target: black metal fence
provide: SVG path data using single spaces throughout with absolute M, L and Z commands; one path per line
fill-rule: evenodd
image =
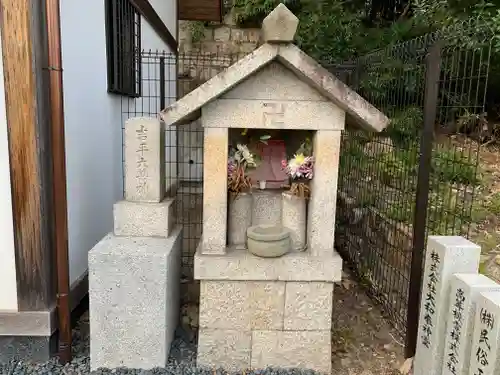
M 353 129 L 345 131 L 342 142 L 336 233 L 336 247 L 344 258 L 354 269 L 406 339 L 407 356 L 413 355 L 416 339 L 423 256 L 427 235 L 457 235 L 468 236 L 475 190 L 479 183 L 478 154 L 480 144 L 485 138 L 485 97 L 487 86 L 492 36 L 486 27 L 471 22 L 462 24 L 366 55 L 358 59 L 346 76 L 347 82 L 369 101 L 390 116 L 391 124 L 382 134 L 370 134 Z

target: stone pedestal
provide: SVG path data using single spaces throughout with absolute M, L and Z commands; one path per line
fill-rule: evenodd
M 229 208 L 228 217 L 228 245 L 240 249 L 244 249 L 246 246 L 246 235 L 247 229 L 251 226 L 252 212 L 252 195 L 249 193 L 241 193 L 237 195 L 230 194 L 228 198 L 228 204 Z
M 341 257 L 334 252 L 325 257 L 312 257 L 305 253 L 290 253 L 280 258 L 260 258 L 244 250 L 228 250 L 225 255 L 203 255 L 200 250 L 195 257 L 195 278 L 201 280 L 200 301 L 200 328 L 198 346 L 198 365 L 212 367 L 223 367 L 229 370 L 272 367 L 297 367 L 313 369 L 320 372 L 329 373 L 331 366 L 331 330 L 333 283 L 341 278 Z
M 282 209 L 282 226 L 289 228 L 291 232 L 292 250 L 299 251 L 305 250 L 306 244 L 306 224 L 307 219 L 306 204 L 306 199 L 292 195 L 289 192 L 285 192 L 281 195 L 283 196 Z
M 164 367 L 167 363 L 171 344 L 178 321 L 179 297 L 181 227 L 176 227 L 168 238 L 138 237 L 118 237 L 110 234 L 91 250 L 89 254 L 90 336 L 90 351 L 91 369 L 123 367 L 145 369 Z
M 90 338 L 91 346 L 90 361 L 91 369 L 123 367 L 145 369 L 166 366 L 171 344 L 178 321 L 182 234 L 182 227 L 175 225 L 174 211 L 175 199 L 165 199 L 164 171 L 165 167 L 161 146 L 163 135 L 160 122 L 155 119 L 136 118 L 128 121 L 125 129 L 126 169 L 125 200 L 114 204 L 114 231 L 101 240 L 89 253 Z

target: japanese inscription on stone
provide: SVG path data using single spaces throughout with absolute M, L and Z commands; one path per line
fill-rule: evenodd
M 492 312 L 485 308 L 481 308 L 479 314 L 479 320 L 481 327 L 477 327 L 480 329 L 480 333 L 476 351 L 472 353 L 475 357 L 476 361 L 475 366 L 478 366 L 474 370 L 475 370 L 474 375 L 483 375 L 487 373 L 485 371 L 488 366 L 490 362 L 491 347 L 490 340 L 490 332 L 494 329 L 495 325 L 495 318 Z
M 148 130 L 143 126 L 145 125 L 140 125 L 139 129 L 136 130 L 138 142 L 138 147 L 136 151 L 137 160 L 136 167 L 136 178 L 137 183 L 136 187 L 138 195 L 143 196 L 147 195 L 148 183 L 148 162 L 144 154 L 149 151 L 147 143 L 148 136 L 147 132 Z
M 453 305 L 452 320 L 450 324 L 452 325 L 452 329 L 450 335 L 449 347 L 445 349 L 447 350 L 446 366 L 453 375 L 457 375 L 457 368 L 459 353 L 459 349 L 461 333 L 463 327 L 464 321 L 464 307 L 465 297 L 463 289 L 459 288 L 456 292 L 454 299 Z
M 263 121 L 264 127 L 273 128 L 280 128 L 284 127 L 285 123 L 285 111 L 286 107 L 284 103 L 270 102 L 262 102 L 263 110 Z
M 436 285 L 439 279 L 439 271 L 440 259 L 439 255 L 434 250 L 431 254 L 430 272 L 427 281 L 427 292 L 425 296 L 424 311 L 424 317 L 421 337 L 422 343 L 426 348 L 430 348 L 433 334 L 435 313 L 436 313 Z
M 161 124 L 157 119 L 137 117 L 127 120 L 125 127 L 124 142 L 125 146 L 124 155 L 125 199 L 129 201 L 157 203 L 163 200 L 165 193 L 165 166 L 164 143 L 165 136 Z

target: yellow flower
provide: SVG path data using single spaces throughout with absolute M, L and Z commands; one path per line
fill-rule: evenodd
M 303 153 L 299 153 L 301 154 L 296 154 L 294 155 L 295 163 L 298 165 L 302 165 L 304 163 L 305 159 L 305 157 Z

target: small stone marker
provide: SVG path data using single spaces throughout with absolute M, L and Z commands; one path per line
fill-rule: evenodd
M 499 351 L 500 343 L 500 292 L 484 292 L 479 295 L 476 304 L 477 304 L 474 322 L 474 332 L 472 338 L 471 360 L 468 374 L 473 375 L 496 375 L 500 374 L 500 355 Z
M 132 118 L 127 121 L 125 125 L 125 197 L 126 201 L 158 203 L 163 200 L 165 193 L 164 135 L 162 129 L 161 122 L 153 118 Z
M 283 4 L 281 3 L 263 20 L 262 27 L 263 38 L 265 42 L 292 42 L 294 38 L 299 22 L 298 18 Z
M 450 299 L 450 279 L 454 273 L 477 273 L 480 257 L 480 247 L 462 237 L 454 236 L 429 236 L 427 246 L 424 271 L 419 323 L 419 329 L 417 341 L 417 351 L 414 364 L 414 375 L 441 375 L 444 359 L 444 336 L 448 306 Z
M 472 344 L 471 339 L 474 327 L 474 320 L 476 309 L 476 301 L 481 292 L 492 291 L 500 291 L 500 285 L 482 274 L 456 274 L 451 277 L 450 286 L 450 302 L 446 320 L 447 326 L 445 334 L 444 359 L 442 375 L 468 375 L 471 353 L 471 348 Z

